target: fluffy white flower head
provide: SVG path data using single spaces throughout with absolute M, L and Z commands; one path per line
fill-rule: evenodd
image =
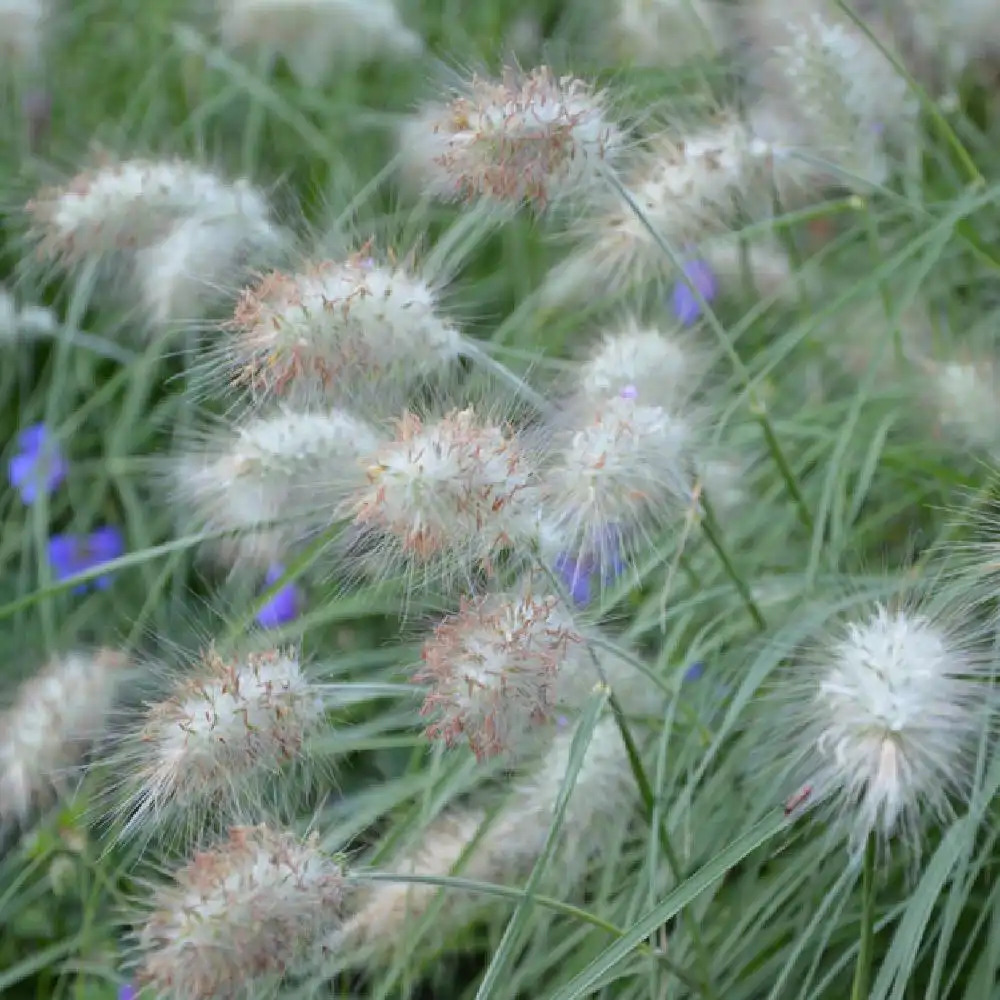
M 997 392 L 1000 385 L 996 363 L 987 358 L 965 361 L 955 360 L 943 363 L 927 362 L 930 389 L 939 428 L 944 435 L 964 447 L 984 450 L 1000 455 L 1000 397 Z
M 738 207 L 757 211 L 768 196 L 769 146 L 752 138 L 738 115 L 726 113 L 715 122 L 686 133 L 674 131 L 655 137 L 639 158 L 624 185 L 652 228 L 678 250 L 734 224 Z M 635 212 L 616 192 L 605 192 L 574 225 L 573 231 L 581 247 L 569 260 L 577 266 L 583 281 L 609 291 L 667 276 L 672 272 L 671 262 Z
M 553 450 L 552 461 L 543 474 L 543 493 L 553 532 L 563 539 L 562 550 L 574 559 L 600 564 L 592 567 L 603 572 L 610 567 L 602 564 L 627 558 L 631 547 L 639 544 L 689 497 L 691 485 L 690 463 L 694 434 L 690 421 L 662 407 L 643 402 L 634 386 L 626 386 L 619 394 L 596 403 L 583 399 L 572 406 L 574 418 L 560 434 L 563 444 Z
M 155 323 L 162 324 L 177 320 L 196 320 L 213 301 L 238 278 L 240 270 L 250 259 L 278 249 L 282 241 L 281 233 L 265 218 L 246 214 L 215 220 L 194 216 L 180 220 L 161 240 L 137 253 L 135 266 L 143 304 Z
M 547 721 L 557 702 L 561 671 L 577 657 L 582 639 L 564 605 L 555 596 L 537 596 L 528 591 L 522 594 L 491 594 L 463 601 L 460 612 L 443 620 L 422 647 L 423 666 L 413 680 L 432 685 L 421 714 L 433 716 L 428 736 L 442 739 L 450 746 L 465 739 L 479 760 L 519 749 L 531 728 Z
M 179 680 L 168 699 L 149 705 L 145 720 L 131 750 L 135 758 L 129 770 L 133 790 L 125 807 L 128 815 L 125 834 L 150 821 L 156 822 L 170 809 L 183 810 L 210 804 L 213 810 L 234 808 L 248 792 L 248 783 L 301 756 L 307 738 L 322 721 L 325 707 L 320 692 L 304 673 L 294 653 L 276 650 L 226 659 L 210 648 L 201 658 L 194 673 Z
M 449 576 L 455 567 L 466 573 L 473 565 L 489 569 L 495 554 L 532 538 L 535 526 L 535 468 L 529 450 L 506 428 L 480 418 L 472 408 L 453 411 L 428 424 L 414 414 L 407 413 L 398 421 L 396 439 L 381 446 L 368 460 L 367 483 L 353 494 L 348 505 L 363 539 L 372 540 L 378 549 L 376 559 L 412 568 L 435 566 Z
M 345 390 L 345 386 L 360 388 L 377 378 L 415 379 L 443 370 L 462 353 L 463 340 L 457 328 L 439 312 L 437 292 L 426 281 L 397 263 L 378 264 L 365 248 L 343 261 L 323 261 L 298 274 L 271 273 L 243 292 L 233 320 L 228 324 L 231 338 L 227 350 L 239 370 L 237 379 L 261 395 L 313 397 Z
M 803 753 L 815 770 L 812 782 L 816 799 L 830 802 L 858 845 L 873 832 L 884 841 L 898 833 L 916 838 L 923 810 L 947 815 L 949 796 L 968 793 L 977 739 L 986 720 L 983 710 L 991 696 L 980 665 L 946 629 L 917 613 L 878 606 L 868 618 L 851 622 L 825 652 L 818 666 Z
M 475 77 L 466 85 L 466 90 L 448 104 L 428 106 L 402 130 L 401 157 L 422 178 L 430 194 L 446 200 L 484 200 L 512 207 L 528 202 L 540 209 L 566 196 L 585 197 L 624 144 L 621 131 L 607 116 L 605 96 L 583 81 L 569 76 L 558 77 L 545 66 L 524 73 L 507 68 L 499 82 Z
M 231 828 L 227 841 L 198 855 L 174 873 L 170 883 L 153 888 L 150 916 L 136 934 L 140 959 L 136 977 L 138 984 L 169 1000 L 230 1000 L 257 995 L 261 986 L 275 986 L 290 968 L 300 972 L 311 948 L 339 922 L 343 896 L 343 872 L 337 861 L 321 852 L 315 835 L 302 841 L 293 834 L 263 826 Z
M 419 55 L 423 49 L 422 38 L 404 25 L 392 0 L 220 0 L 220 31 L 223 44 L 231 48 L 252 47 L 283 56 L 302 85 L 317 86 L 335 65 L 356 65 L 380 56 L 410 57 Z
M 246 180 L 231 182 L 190 162 L 180 161 L 127 160 L 80 173 L 65 186 L 45 189 L 27 206 L 42 253 L 71 262 L 87 257 L 143 248 L 163 237 L 175 221 L 197 214 L 205 220 L 246 219 L 252 224 L 267 226 L 270 212 L 266 198 Z
M 23 823 L 34 807 L 48 800 L 54 792 L 65 786 L 71 768 L 78 763 L 88 744 L 102 734 L 118 688 L 126 658 L 113 650 L 99 650 L 92 653 L 73 653 L 55 659 L 36 676 L 23 684 L 13 705 L 0 716 L 0 826 Z
M 176 464 L 173 478 L 175 495 L 183 520 L 189 517 L 199 529 L 237 532 L 236 538 L 219 543 L 221 556 L 232 561 L 244 560 L 263 565 L 279 560 L 285 551 L 318 524 L 327 524 L 329 512 L 339 498 L 324 490 L 332 469 L 355 462 L 378 446 L 377 432 L 362 420 L 341 409 L 299 411 L 284 406 L 265 416 L 253 418 L 206 440 L 195 453 L 184 455 Z
M 755 116 L 756 133 L 774 146 L 777 172 L 790 154 L 807 153 L 857 177 L 864 184 L 884 184 L 890 174 L 889 142 L 914 145 L 919 104 L 909 92 L 907 82 L 864 34 L 853 25 L 805 5 L 790 17 L 787 5 L 778 5 L 777 0 L 764 0 L 758 5 L 759 31 L 770 50 L 763 68 L 763 90 L 770 104 L 768 114 Z M 788 170 L 809 173 L 809 169 L 790 164 Z
M 627 386 L 634 386 L 641 399 L 666 406 L 681 401 L 690 396 L 704 368 L 702 356 L 689 339 L 685 342 L 681 336 L 641 325 L 633 318 L 628 318 L 615 331 L 606 333 L 576 375 L 581 394 L 596 401 L 617 395 Z

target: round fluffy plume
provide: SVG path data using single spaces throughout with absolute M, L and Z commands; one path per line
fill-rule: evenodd
M 623 184 L 645 220 L 616 192 L 608 189 L 590 200 L 568 231 L 577 247 L 549 280 L 573 288 L 590 286 L 591 293 L 607 293 L 674 276 L 674 265 L 649 230 L 649 226 L 679 254 L 708 236 L 726 231 L 737 221 L 739 210 L 758 215 L 770 209 L 770 150 L 766 143 L 753 139 L 746 125 L 735 112 L 721 112 L 715 120 L 686 130 L 676 127 L 652 137 L 638 154 Z
M 12 705 L 0 715 L 0 827 L 23 824 L 33 809 L 49 801 L 54 794 L 65 788 L 73 767 L 79 763 L 88 746 L 103 734 L 127 660 L 124 654 L 108 649 L 92 652 L 75 652 L 54 659 L 35 676 L 21 686 Z
M 951 797 L 963 798 L 971 792 L 978 743 L 996 705 L 989 681 L 993 667 L 977 648 L 975 632 L 959 620 L 914 609 L 895 609 L 877 604 L 868 614 L 848 620 L 838 631 L 816 644 L 810 656 L 796 665 L 786 693 L 793 726 L 780 729 L 790 739 L 774 742 L 775 759 L 791 763 L 797 787 L 808 788 L 810 805 L 823 805 L 857 848 L 875 834 L 884 845 L 897 834 L 918 848 L 923 816 L 948 817 Z
M 534 594 L 529 586 L 518 592 L 490 594 L 463 600 L 460 612 L 442 620 L 424 644 L 422 652 L 423 667 L 414 675 L 414 681 L 430 686 L 421 714 L 433 718 L 426 732 L 431 739 L 443 739 L 449 747 L 465 740 L 479 760 L 523 749 L 528 733 L 535 727 L 547 722 L 559 701 L 560 687 L 566 683 L 565 673 L 578 673 L 583 639 L 564 603 L 554 596 Z
M 754 49 L 750 53 L 760 98 L 751 115 L 755 135 L 772 146 L 776 181 L 783 195 L 794 198 L 797 190 L 814 191 L 825 183 L 851 187 L 885 184 L 892 171 L 892 154 L 918 150 L 918 100 L 911 94 L 906 80 L 855 24 L 828 5 L 809 0 L 792 8 L 778 0 L 756 0 L 743 12 Z M 894 48 L 891 37 L 877 23 L 873 25 L 890 49 Z
M 138 159 L 106 164 L 79 174 L 63 186 L 45 189 L 25 207 L 32 220 L 32 232 L 43 255 L 71 263 L 87 258 L 146 247 L 163 238 L 175 222 L 196 215 L 205 220 L 244 220 L 248 226 L 269 226 L 270 212 L 267 199 L 246 180 L 231 182 L 192 163 L 180 160 L 158 161 Z
M 693 482 L 692 468 L 695 431 L 693 421 L 687 416 L 645 401 L 634 385 L 628 385 L 616 395 L 597 400 L 581 396 L 570 400 L 554 433 L 553 447 L 542 475 L 542 494 L 550 543 L 557 540 L 560 551 L 579 564 L 589 564 L 602 579 L 612 579 L 634 556 L 637 548 L 646 550 L 657 529 L 676 515 L 682 504 L 690 501 Z
M 491 571 L 494 559 L 504 552 L 527 558 L 537 527 L 537 456 L 534 449 L 510 427 L 483 417 L 471 407 L 426 420 L 409 411 L 397 422 L 395 437 L 383 443 L 365 459 L 368 475 L 351 490 L 342 512 L 353 519 L 356 551 L 370 572 L 386 577 L 396 570 L 421 574 L 430 579 L 468 578 L 475 569 Z
M 219 0 L 220 32 L 223 44 L 229 48 L 253 48 L 282 56 L 302 86 L 315 87 L 320 85 L 333 68 L 359 64 L 377 58 L 417 56 L 424 50 L 421 38 L 403 23 L 392 0 Z
M 475 76 L 460 86 L 450 103 L 427 105 L 402 128 L 400 153 L 404 170 L 420 178 L 429 195 L 446 200 L 484 200 L 500 207 L 513 208 L 528 203 L 540 210 L 567 197 L 586 199 L 601 179 L 601 170 L 611 167 L 624 144 L 623 134 L 608 116 L 607 96 L 584 81 L 570 76 L 559 76 L 544 66 L 525 72 L 507 67 L 499 82 Z
M 444 371 L 462 354 L 463 339 L 457 327 L 439 312 L 438 292 L 410 266 L 390 256 L 378 263 L 368 245 L 344 260 L 315 262 L 296 274 L 271 272 L 243 291 L 233 319 L 226 324 L 223 351 L 237 385 L 247 385 L 255 397 L 309 399 L 352 396 L 386 381 L 408 383 Z
M 920 400 L 921 411 L 930 402 L 930 414 L 935 432 L 962 448 L 985 452 L 995 459 L 1000 456 L 1000 368 L 994 357 L 984 355 L 961 360 L 920 362 L 926 371 L 925 383 L 928 397 Z
M 190 826 L 208 811 L 215 822 L 230 818 L 245 802 L 255 800 L 260 789 L 254 786 L 290 762 L 302 761 L 308 739 L 325 721 L 323 692 L 304 672 L 295 653 L 276 649 L 226 659 L 210 647 L 198 660 L 191 672 L 178 677 L 166 699 L 148 704 L 139 726 L 122 740 L 118 754 L 125 779 L 125 798 L 117 810 L 124 819 L 122 835 L 146 834 L 178 818 Z
M 617 395 L 628 386 L 633 386 L 644 401 L 667 406 L 684 402 L 695 392 L 707 366 L 705 356 L 691 336 L 680 330 L 668 331 L 640 324 L 636 318 L 630 316 L 606 331 L 578 372 L 573 375 L 582 396 L 598 402 Z
M 345 466 L 350 467 L 379 446 L 376 431 L 364 421 L 340 409 L 301 411 L 281 407 L 266 416 L 252 417 L 205 438 L 190 452 L 179 457 L 172 466 L 172 485 L 181 520 L 198 530 L 235 532 L 235 537 L 211 542 L 220 559 L 228 563 L 245 562 L 264 567 L 285 557 L 289 549 L 329 522 L 340 498 L 330 490 Z
M 288 972 L 307 973 L 314 946 L 339 923 L 344 889 L 343 871 L 337 859 L 323 853 L 314 834 L 304 840 L 291 833 L 260 825 L 232 827 L 226 840 L 209 851 L 199 853 L 172 874 L 169 883 L 150 886 L 149 915 L 135 933 L 138 955 L 135 982 L 164 1000 L 235 1000 L 257 996 L 278 985 Z

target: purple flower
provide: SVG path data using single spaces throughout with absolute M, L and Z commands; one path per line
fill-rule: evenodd
M 68 469 L 67 463 L 45 425 L 40 422 L 18 433 L 17 440 L 19 451 L 9 462 L 8 473 L 10 484 L 18 490 L 24 503 L 30 505 L 36 502 L 41 492 L 51 494 L 65 479 Z
M 696 661 L 689 666 L 685 673 L 683 680 L 687 682 L 699 680 L 703 676 L 705 669 L 705 665 L 703 661 Z
M 673 294 L 673 309 L 676 316 L 684 325 L 689 326 L 695 323 L 701 315 L 701 306 L 690 285 L 694 285 L 704 300 L 710 303 L 718 293 L 717 279 L 708 263 L 700 259 L 694 259 L 683 266 L 687 281 L 680 277 L 675 284 Z
M 621 538 L 617 528 L 609 527 L 599 534 L 592 545 L 582 547 L 575 556 L 565 552 L 558 554 L 553 568 L 566 586 L 575 604 L 582 606 L 589 604 L 592 596 L 592 585 L 594 577 L 600 572 L 603 584 L 609 584 L 624 572 L 624 560 L 621 553 Z
M 138 992 L 134 986 L 130 983 L 125 983 L 119 987 L 117 995 L 117 1000 L 135 1000 L 138 996 Z
M 277 628 L 293 620 L 299 615 L 302 596 L 301 590 L 295 583 L 290 583 L 278 591 L 260 608 L 255 617 L 258 624 L 264 629 Z M 284 575 L 285 569 L 281 564 L 271 564 L 265 576 L 265 587 L 270 588 Z
M 49 560 L 55 572 L 57 580 L 62 581 L 120 557 L 124 552 L 124 538 L 119 528 L 112 526 L 103 526 L 84 536 L 67 534 L 50 537 L 48 549 Z M 74 593 L 83 593 L 91 582 L 97 589 L 106 589 L 110 584 L 110 575 L 103 575 L 74 588 Z

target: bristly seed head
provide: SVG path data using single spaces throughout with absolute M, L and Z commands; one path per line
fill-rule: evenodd
M 135 980 L 164 1000 L 231 1000 L 258 995 L 259 990 L 277 986 L 289 970 L 303 972 L 314 946 L 339 924 L 344 890 L 343 870 L 338 862 L 321 851 L 316 834 L 303 840 L 290 833 L 261 826 L 231 828 L 227 842 L 199 854 L 174 873 L 171 883 L 153 888 L 150 915 L 136 934 L 140 959 Z
M 529 729 L 547 721 L 558 700 L 560 672 L 577 654 L 582 638 L 563 604 L 555 596 L 535 596 L 529 591 L 522 594 L 492 594 L 463 600 L 460 612 L 443 620 L 422 647 L 423 668 L 414 676 L 414 682 L 432 685 L 421 714 L 436 717 L 426 731 L 431 739 L 443 739 L 450 747 L 465 738 L 479 760 L 519 749 Z
M 691 420 L 645 401 L 634 385 L 623 386 L 618 394 L 596 402 L 583 397 L 570 401 L 564 425 L 557 429 L 550 462 L 542 474 L 542 492 L 553 540 L 560 539 L 560 550 L 575 560 L 603 559 L 608 551 L 606 540 L 610 531 L 615 536 L 614 558 L 628 564 L 637 549 L 651 537 L 651 531 L 675 515 L 680 505 L 690 500 L 694 434 Z M 594 565 L 600 576 L 606 576 L 607 565 Z
M 194 674 L 180 678 L 168 699 L 148 705 L 144 722 L 125 749 L 134 759 L 129 762 L 131 794 L 120 810 L 127 815 L 125 834 L 161 819 L 166 811 L 211 808 L 222 819 L 253 793 L 252 782 L 275 772 L 285 763 L 302 758 L 307 738 L 323 723 L 325 707 L 321 693 L 302 671 L 296 655 L 290 651 L 273 650 L 226 660 L 210 647 L 201 657 Z
M 23 823 L 34 808 L 65 787 L 72 770 L 95 737 L 102 737 L 127 660 L 124 654 L 108 649 L 87 653 L 79 652 L 56 658 L 34 677 L 23 683 L 11 708 L 0 715 L 0 828 Z
M 375 451 L 368 461 L 368 482 L 352 494 L 348 507 L 362 536 L 374 540 L 385 560 L 413 568 L 437 564 L 448 575 L 448 563 L 466 573 L 474 567 L 490 569 L 494 557 L 535 537 L 535 468 L 528 450 L 512 432 L 478 417 L 472 408 L 451 412 L 429 424 L 413 413 L 407 413 L 398 421 L 396 438 Z
M 796 686 L 805 715 L 801 733 L 802 776 L 815 788 L 814 797 L 834 809 L 857 847 L 873 832 L 884 842 L 898 833 L 918 844 L 921 816 L 926 812 L 945 817 L 950 813 L 949 797 L 967 795 L 971 788 L 977 743 L 995 699 L 989 683 L 990 665 L 974 653 L 969 637 L 914 611 L 891 610 L 879 604 L 867 618 L 849 622 L 838 637 L 819 653 L 805 680 L 808 692 Z
M 512 208 L 526 202 L 541 210 L 566 196 L 586 197 L 603 168 L 610 166 L 623 144 L 622 132 L 607 117 L 605 95 L 580 79 L 568 76 L 558 77 L 546 66 L 526 72 L 506 68 L 499 83 L 475 76 L 449 104 L 427 106 L 404 130 L 401 155 L 416 166 L 431 194 L 447 200 L 485 200 Z
M 174 470 L 174 489 L 183 514 L 190 514 L 198 529 L 239 532 L 235 539 L 212 541 L 222 559 L 265 566 L 280 559 L 315 528 L 327 525 L 340 496 L 328 493 L 329 470 L 352 464 L 378 446 L 377 433 L 367 423 L 343 410 L 333 409 L 301 412 L 282 407 L 268 415 L 247 421 L 208 439 L 194 453 L 180 457 Z
M 387 263 L 377 263 L 368 245 L 343 261 L 321 261 L 294 275 L 273 271 L 243 291 L 233 319 L 225 325 L 231 338 L 225 351 L 237 368 L 235 381 L 262 396 L 295 397 L 337 396 L 371 387 L 373 380 L 395 379 L 404 383 L 438 373 L 452 364 L 462 353 L 463 339 L 458 329 L 439 312 L 437 292 L 428 283 L 390 254 Z
M 263 228 L 269 225 L 270 210 L 266 198 L 245 180 L 230 182 L 190 162 L 127 160 L 80 173 L 64 186 L 45 189 L 25 207 L 32 219 L 41 254 L 71 263 L 116 252 L 144 248 L 163 238 L 174 223 L 197 214 L 205 221 L 246 220 L 250 226 Z

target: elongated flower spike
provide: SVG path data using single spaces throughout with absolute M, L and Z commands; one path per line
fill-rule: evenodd
M 0 75 L 13 70 L 36 68 L 41 60 L 48 11 L 46 0 L 5 0 L 0 5 Z
M 919 105 L 906 80 L 856 25 L 828 5 L 806 1 L 793 10 L 778 0 L 755 0 L 744 13 L 754 43 L 760 101 L 751 113 L 756 136 L 772 145 L 778 190 L 787 195 L 797 188 L 814 191 L 823 184 L 852 187 L 885 184 L 893 170 L 893 153 L 920 148 L 917 124 Z
M 147 247 L 162 239 L 176 222 L 194 216 L 215 221 L 242 219 L 261 226 L 268 225 L 270 210 L 267 199 L 246 180 L 229 181 L 197 165 L 181 160 L 158 161 L 135 159 L 105 165 L 79 173 L 65 185 L 42 190 L 26 207 L 41 255 L 72 265 L 82 260 Z
M 294 410 L 283 406 L 264 416 L 252 417 L 204 437 L 189 453 L 178 456 L 171 469 L 172 488 L 181 522 L 202 530 L 234 532 L 234 537 L 209 543 L 221 561 L 266 567 L 282 559 L 288 549 L 308 537 L 313 530 L 330 524 L 330 513 L 339 501 L 340 494 L 330 489 L 345 468 L 354 468 L 361 457 L 379 446 L 376 429 L 346 411 L 337 409 Z
M 367 476 L 347 492 L 342 514 L 353 519 L 354 552 L 367 571 L 381 578 L 399 571 L 441 581 L 469 581 L 476 570 L 489 572 L 502 552 L 526 559 L 536 536 L 538 498 L 537 481 L 539 459 L 535 447 L 503 422 L 494 422 L 471 407 L 426 420 L 409 411 L 397 421 L 395 436 L 365 458 Z
M 408 383 L 446 371 L 462 354 L 463 339 L 457 327 L 440 312 L 438 291 L 408 263 L 400 262 L 390 253 L 383 264 L 377 261 L 369 244 L 342 261 L 317 261 L 297 273 L 271 272 L 243 292 L 232 320 L 225 325 L 224 357 L 237 386 L 247 386 L 255 398 L 314 402 L 319 398 L 344 399 L 387 383 Z
M 796 758 L 796 788 L 809 784 L 812 790 L 810 806 L 823 806 L 855 847 L 863 844 L 873 834 L 885 845 L 896 836 L 917 850 L 925 820 L 950 816 L 953 801 L 965 798 L 971 790 L 979 737 L 993 725 L 997 699 L 989 682 L 993 667 L 976 646 L 976 634 L 960 620 L 941 619 L 916 609 L 894 609 L 878 604 L 867 615 L 857 616 L 816 647 L 810 658 L 798 665 L 789 698 L 793 706 L 795 742 L 782 748 L 775 742 L 774 753 Z
M 285 765 L 303 762 L 308 739 L 324 721 L 324 703 L 321 690 L 307 675 L 293 651 L 272 650 L 225 658 L 211 647 L 195 662 L 193 671 L 178 678 L 166 699 L 149 703 L 139 726 L 121 739 L 116 757 L 126 778 L 124 799 L 116 809 L 124 820 L 122 835 L 147 835 L 162 825 L 180 822 L 189 826 L 208 809 L 214 824 L 234 816 L 248 802 L 256 801 L 261 790 L 256 786 Z
M 127 663 L 124 654 L 108 649 L 91 652 L 78 652 L 55 658 L 38 674 L 24 683 L 11 707 L 0 715 L 0 827 L 23 824 L 34 808 L 50 800 L 55 793 L 65 788 L 88 746 L 103 734 Z
M 558 75 L 544 66 L 525 72 L 507 67 L 499 81 L 475 77 L 463 84 L 449 103 L 425 106 L 402 130 L 400 148 L 404 170 L 421 178 L 427 194 L 445 200 L 484 201 L 504 210 L 528 204 L 541 211 L 568 198 L 583 202 L 601 182 L 601 171 L 612 168 L 624 144 L 624 135 L 608 115 L 607 96 L 579 78 Z
M 555 429 L 553 446 L 541 478 L 543 501 L 550 532 L 561 541 L 560 550 L 577 561 L 603 558 L 613 552 L 614 559 L 630 566 L 639 549 L 648 548 L 647 541 L 688 503 L 693 480 L 691 465 L 696 434 L 694 421 L 683 410 L 647 403 L 633 383 L 602 400 L 579 398 L 569 402 L 562 424 Z M 608 531 L 613 532 L 617 543 L 613 548 L 607 545 Z M 610 566 L 600 565 L 599 576 L 606 576 Z
M 576 628 L 568 610 L 556 596 L 534 594 L 529 586 L 522 592 L 490 594 L 463 600 L 460 611 L 439 623 L 422 648 L 423 665 L 412 680 L 431 685 L 421 713 L 432 718 L 427 733 L 451 746 L 466 740 L 479 760 L 524 749 L 531 730 L 551 720 L 562 689 L 580 669 L 582 635 Z
M 171 873 L 171 881 L 151 886 L 148 914 L 135 933 L 138 958 L 135 983 L 163 1000 L 239 1000 L 275 990 L 288 972 L 305 973 L 316 953 L 314 948 L 339 923 L 344 893 L 344 873 L 338 859 L 321 851 L 316 833 L 304 839 L 292 833 L 264 825 L 231 827 L 225 840 L 198 854 Z

